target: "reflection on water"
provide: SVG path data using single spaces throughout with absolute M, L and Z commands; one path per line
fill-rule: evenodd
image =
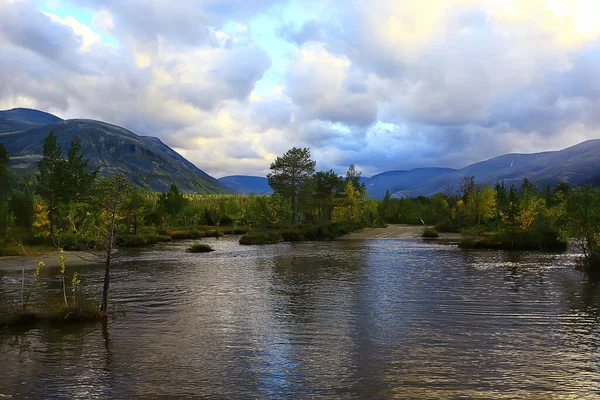
M 417 240 L 394 240 L 290 244 L 262 247 L 242 247 L 231 237 L 210 243 L 219 251 L 198 255 L 183 252 L 188 243 L 163 244 L 153 248 L 128 252 L 125 262 L 116 269 L 111 301 L 127 312 L 104 324 L 0 332 L 0 394 L 21 398 L 151 398 L 156 397 L 261 398 L 320 397 L 343 398 L 518 398 L 593 398 L 600 390 L 599 327 L 600 281 L 573 268 L 573 256 L 521 252 L 463 251 L 456 247 Z M 60 287 L 55 271 L 47 271 L 33 301 L 43 302 L 56 297 Z M 78 268 L 86 283 L 86 295 L 99 298 L 102 269 L 88 266 Z M 4 299 L 17 297 L 19 271 L 0 271 L 0 294 Z

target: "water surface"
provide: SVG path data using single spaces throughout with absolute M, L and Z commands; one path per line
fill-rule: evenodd
M 382 240 L 289 244 L 261 247 L 242 247 L 233 237 L 209 241 L 218 251 L 208 254 L 188 254 L 183 250 L 192 242 L 178 242 L 126 253 L 124 262 L 115 269 L 111 297 L 114 318 L 104 328 L 101 324 L 0 332 L 0 394 L 21 398 L 308 398 L 312 397 L 337 398 L 595 398 L 600 391 L 599 323 L 600 283 L 574 268 L 574 256 L 522 252 L 462 251 L 455 246 L 417 240 Z M 45 271 L 40 286 L 35 288 L 34 302 L 59 301 L 57 270 Z M 86 296 L 100 298 L 101 267 L 66 267 L 81 274 Z M 19 271 L 0 271 L 0 301 L 18 297 Z

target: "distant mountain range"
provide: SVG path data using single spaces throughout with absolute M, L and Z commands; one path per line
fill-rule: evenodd
M 19 108 L 0 112 L 0 142 L 7 148 L 11 161 L 11 167 L 26 172 L 34 172 L 41 157 L 43 142 L 49 131 L 53 130 L 65 154 L 73 137 L 79 135 L 85 153 L 92 167 L 99 167 L 102 174 L 108 175 L 118 172 L 124 172 L 136 186 L 158 191 L 166 191 L 173 182 L 184 192 L 203 193 L 215 193 L 268 194 L 273 193 L 265 177 L 237 175 L 215 179 L 204 172 L 155 137 L 139 136 L 121 127 L 98 121 L 81 119 L 63 120 L 51 114 L 32 109 Z M 584 142 L 564 150 L 529 154 L 508 154 L 473 164 L 458 170 L 446 168 L 422 168 L 384 172 L 362 180 L 366 184 L 368 193 L 375 198 L 382 199 L 388 189 L 394 197 L 430 196 L 443 191 L 452 190 L 458 193 L 460 181 L 466 176 L 474 176 L 477 183 L 494 183 L 502 179 L 508 184 L 520 184 L 525 177 L 540 186 L 547 184 L 553 186 L 563 181 L 573 185 L 589 183 L 600 184 L 600 139 Z
M 431 196 L 444 190 L 445 187 L 451 187 L 457 192 L 461 179 L 466 176 L 475 176 L 476 183 L 483 183 L 487 182 L 491 184 L 503 179 L 507 185 L 514 183 L 518 185 L 526 178 L 539 186 L 549 185 L 554 186 L 562 181 L 572 185 L 579 185 L 594 181 L 600 173 L 600 139 L 595 139 L 558 151 L 528 154 L 508 154 L 470 165 L 461 169 L 435 177 L 412 187 L 394 193 L 394 197 Z
M 449 189 L 455 193 L 459 191 L 460 181 L 465 177 L 474 176 L 477 183 L 481 184 L 486 182 L 493 184 L 503 179 L 507 185 L 514 183 L 519 186 L 526 177 L 540 187 L 547 185 L 554 186 L 561 182 L 577 185 L 590 183 L 600 185 L 600 139 L 584 142 L 564 150 L 529 154 L 508 154 L 473 164 L 458 170 L 446 168 L 422 168 L 384 172 L 362 180 L 366 185 L 368 194 L 377 199 L 383 198 L 387 189 L 395 198 L 404 197 L 431 196 Z M 235 184 L 227 187 L 237 193 L 264 193 L 259 191 L 269 187 L 265 178 L 237 176 L 220 178 L 221 182 L 234 178 Z
M 269 185 L 266 177 L 237 175 L 232 176 L 227 176 L 218 179 L 219 183 L 226 188 L 236 193 L 243 194 L 249 194 L 264 195 L 271 194 L 273 191 Z
M 155 137 L 139 136 L 123 128 L 99 121 L 82 119 L 63 120 L 51 114 L 35 110 L 19 108 L 0 112 L 0 143 L 4 144 L 11 160 L 11 167 L 26 172 L 34 172 L 42 155 L 43 142 L 50 131 L 54 132 L 65 156 L 75 135 L 81 139 L 83 151 L 90 162 L 90 167 L 99 167 L 102 175 L 111 175 L 118 172 L 126 174 L 135 186 L 158 191 L 167 191 L 173 182 L 184 192 L 203 193 L 226 193 L 230 191 L 220 185 L 217 180 L 204 172 Z
M 418 169 L 391 171 L 385 172 L 369 177 L 362 178 L 361 181 L 366 185 L 368 194 L 375 198 L 382 199 L 388 189 L 391 193 L 410 188 L 427 180 L 456 170 L 448 168 L 416 168 Z M 255 194 L 259 195 L 273 193 L 265 177 L 236 175 L 223 177 L 218 179 L 221 184 L 236 193 L 245 194 Z

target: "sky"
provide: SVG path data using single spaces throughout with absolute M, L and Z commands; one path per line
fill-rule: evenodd
M 309 147 L 318 169 L 342 172 L 353 162 L 366 177 L 383 171 L 421 167 L 460 167 L 509 152 L 534 152 L 560 149 L 600 136 L 600 1 L 594 0 L 253 0 L 0 0 L 0 109 L 27 107 L 48 111 L 63 118 L 92 118 L 122 126 L 140 135 L 156 136 L 214 177 L 237 174 L 265 176 L 272 161 L 292 147 Z

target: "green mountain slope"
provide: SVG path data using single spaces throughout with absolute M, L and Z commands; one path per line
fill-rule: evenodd
M 181 191 L 191 193 L 227 193 L 228 191 L 215 180 L 156 138 L 141 137 L 121 127 L 98 121 L 81 119 L 59 121 L 25 130 L 0 133 L 0 142 L 4 144 L 11 159 L 11 167 L 26 172 L 34 173 L 41 156 L 44 139 L 52 129 L 55 133 L 65 155 L 74 136 L 79 136 L 84 152 L 90 160 L 90 167 L 99 167 L 102 175 L 111 175 L 118 172 L 126 174 L 135 186 L 157 191 L 166 191 L 172 183 L 177 184 Z M 0 126 L 7 126 L 6 119 L 2 119 L 0 114 Z M 35 124 L 34 120 L 28 124 Z

